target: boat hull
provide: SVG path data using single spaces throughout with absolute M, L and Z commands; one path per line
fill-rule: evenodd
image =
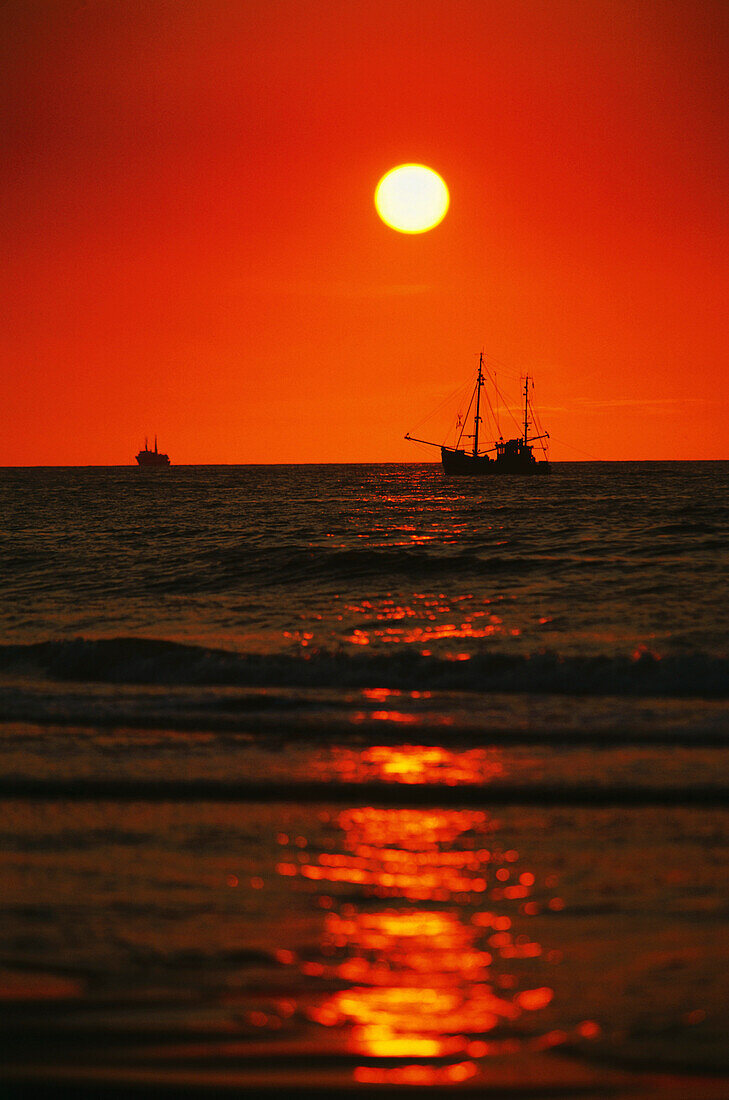
M 538 462 L 530 455 L 500 455 L 491 460 L 487 455 L 475 456 L 464 451 L 441 447 L 441 456 L 444 473 L 448 475 L 467 476 L 536 475 L 548 474 L 550 469 L 548 461 Z
M 487 476 L 492 473 L 495 462 L 487 456 L 475 456 L 464 451 L 441 447 L 441 456 L 444 473 L 455 475 Z
M 168 456 L 164 454 L 151 452 L 141 452 L 136 457 L 137 464 L 142 467 L 169 467 L 171 464 Z

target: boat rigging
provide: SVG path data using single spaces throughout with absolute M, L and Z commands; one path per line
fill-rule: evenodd
M 477 378 L 465 416 L 457 421 L 460 431 L 454 447 L 414 437 L 407 433 L 404 439 L 440 448 L 444 473 L 451 475 L 549 474 L 550 465 L 547 459 L 545 442 L 549 437 L 548 432 L 530 433 L 530 429 L 536 422 L 530 399 L 530 385 L 533 390 L 533 381 L 527 373 L 524 382 L 523 436 L 504 441 L 499 430 L 499 438 L 494 440 L 490 446 L 479 450 L 479 435 L 483 417 L 481 413 L 481 391 L 488 380 L 493 388 L 497 401 L 500 395 L 495 380 L 484 368 L 484 352 L 480 352 Z M 474 403 L 472 445 L 471 450 L 461 445 L 464 439 L 470 436 L 465 432 Z M 545 457 L 538 461 L 533 454 L 533 445 L 540 443 Z M 494 424 L 497 430 L 497 417 L 494 413 Z

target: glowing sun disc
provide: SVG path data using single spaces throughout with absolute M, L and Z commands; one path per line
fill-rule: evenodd
M 449 207 L 449 192 L 444 180 L 436 171 L 422 164 L 404 164 L 393 168 L 381 178 L 375 191 L 375 206 L 380 217 L 388 226 L 402 233 L 421 233 L 431 229 L 442 221 Z

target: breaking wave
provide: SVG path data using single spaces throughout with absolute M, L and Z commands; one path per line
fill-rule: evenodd
M 449 691 L 485 693 L 556 694 L 571 696 L 601 695 L 717 699 L 729 698 L 729 659 L 701 654 L 657 656 L 644 652 L 634 656 L 577 656 L 546 652 L 533 655 L 496 653 L 474 654 L 467 660 L 450 660 L 408 651 L 386 655 L 315 650 L 305 654 L 274 654 L 240 653 L 159 639 L 122 637 L 96 640 L 82 638 L 0 646 L 0 672 L 14 676 L 41 677 L 45 679 L 121 685 L 362 689 L 376 687 L 407 691 Z

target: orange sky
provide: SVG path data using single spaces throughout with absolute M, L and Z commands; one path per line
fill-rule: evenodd
M 727 458 L 729 3 L 706 0 L 126 0 L 11 0 L 0 8 L 3 280 L 1 464 L 126 464 L 154 430 L 174 463 L 420 460 L 428 456 L 401 437 L 469 376 L 481 347 L 518 371 L 532 371 L 554 459 Z M 376 216 L 371 195 L 382 173 L 406 160 L 424 162 L 439 171 L 451 189 L 451 209 L 440 226 L 424 235 L 395 234 Z

